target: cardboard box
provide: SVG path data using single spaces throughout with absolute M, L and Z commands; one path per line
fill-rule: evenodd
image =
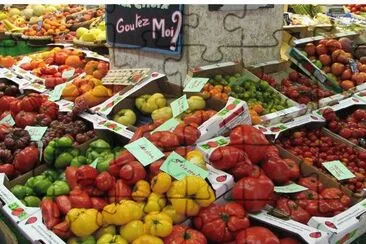
M 107 119 L 109 123 L 118 124 L 126 134 L 132 135 L 136 129 L 136 126 L 127 127 L 111 120 L 114 114 L 120 110 L 128 108 L 134 110 L 137 115 L 141 114 L 135 107 L 135 99 L 139 96 L 145 94 L 150 94 L 158 92 L 162 93 L 166 97 L 168 104 L 172 101 L 182 96 L 182 87 L 169 82 L 164 74 L 153 73 L 149 78 L 142 81 L 135 86 L 127 88 L 106 101 L 102 104 L 92 108 L 91 111 L 94 112 Z M 227 103 L 212 98 L 206 100 L 206 109 L 212 109 L 219 112 L 201 125 L 199 129 L 201 132 L 201 137 L 199 140 L 201 141 L 224 132 L 231 128 L 236 124 L 243 123 L 251 123 L 246 103 L 238 99 L 230 98 Z
M 218 64 L 199 67 L 194 68 L 188 73 L 188 77 L 204 77 L 208 78 L 212 77 L 217 74 L 228 75 L 238 73 L 244 73 L 247 78 L 255 81 L 259 81 L 260 79 L 249 71 L 243 68 L 242 64 L 231 62 L 224 63 L 220 63 Z M 282 119 L 286 119 L 298 116 L 306 112 L 306 106 L 300 105 L 294 101 L 282 94 L 272 87 L 270 87 L 271 89 L 289 102 L 292 106 L 283 110 L 261 116 L 263 126 L 264 125 L 269 125 L 279 123 Z
M 366 199 L 365 199 L 343 212 L 335 216 L 330 218 L 320 217 L 314 217 L 310 219 L 308 225 L 318 229 L 326 232 L 330 235 L 329 239 L 329 243 L 333 244 L 338 243 L 342 243 L 346 244 L 351 243 L 366 232 L 366 220 L 365 216 L 366 208 Z

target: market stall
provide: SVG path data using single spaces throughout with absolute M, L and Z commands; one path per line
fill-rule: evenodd
M 194 40 L 201 31 L 216 35 L 217 40 L 234 41 L 224 33 L 212 32 L 218 25 L 183 28 L 184 11 L 203 14 L 210 20 L 221 19 L 226 21 L 227 11 L 250 11 L 248 23 L 265 12 L 280 20 L 267 27 L 272 30 L 282 25 L 283 6 L 260 5 L 244 10 L 235 6 L 215 8 L 205 6 L 161 5 L 116 5 L 98 6 L 68 5 L 13 5 L 0 11 L 1 44 L 0 73 L 0 242 L 9 243 L 64 243 L 102 244 L 107 243 L 157 244 L 182 243 L 262 243 L 285 244 L 308 243 L 351 243 L 362 240 L 365 233 L 366 193 L 366 55 L 364 51 L 362 15 L 366 7 L 359 5 L 342 6 L 342 13 L 336 11 L 336 6 L 326 7 L 298 5 L 285 9 L 287 20 L 282 41 L 297 31 L 286 47 L 286 59 L 280 59 L 280 43 L 266 46 L 268 50 L 257 53 L 258 47 L 227 45 L 229 49 L 220 61 L 207 61 L 204 54 L 195 51 L 196 46 L 185 43 L 186 39 Z M 330 27 L 325 36 L 309 32 L 309 27 Z M 250 25 L 230 29 L 225 21 L 224 29 L 229 33 L 249 31 Z M 349 31 L 350 23 L 341 18 L 358 19 L 358 30 Z M 259 40 L 263 34 L 252 30 L 252 39 Z M 236 50 L 246 48 L 248 52 L 246 57 Z M 173 72 L 165 73 L 166 63 Z M 146 17 L 140 23 L 135 16 Z M 241 35 L 241 42 L 251 39 Z M 267 19 L 257 23 L 264 26 Z M 234 23 L 242 24 L 242 17 Z M 129 60 L 129 65 L 118 65 Z

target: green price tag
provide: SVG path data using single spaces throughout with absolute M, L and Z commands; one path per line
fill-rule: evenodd
M 96 158 L 90 165 L 91 167 L 96 168 L 99 161 L 99 158 Z
M 15 122 L 12 116 L 10 115 L 12 114 L 8 114 L 8 115 L 4 117 L 4 118 L 0 120 L 0 124 L 5 124 L 3 123 L 10 125 L 10 126 L 14 126 L 15 124 Z
M 183 91 L 186 92 L 200 92 L 206 83 L 208 82 L 209 78 L 205 78 L 193 77 L 186 83 L 186 85 Z
M 68 83 L 62 83 L 64 84 L 60 84 L 56 86 L 55 87 L 54 89 L 50 94 L 49 100 L 53 101 L 57 101 L 60 100 L 62 93 L 67 84 Z
M 188 104 L 187 97 L 188 96 L 184 95 L 183 96 L 179 98 L 172 102 L 171 103 L 170 105 L 172 109 L 173 117 L 176 117 L 185 111 L 189 108 Z
M 177 127 L 177 126 L 180 122 L 179 120 L 175 118 L 172 118 L 168 120 L 155 129 L 152 133 L 160 131 L 169 131 Z
M 337 160 L 333 161 L 331 161 L 323 163 L 323 166 L 338 180 L 343 180 L 352 178 L 356 177 L 341 161 Z
M 302 186 L 294 183 L 291 184 L 283 186 L 276 186 L 274 187 L 274 191 L 278 193 L 293 193 L 300 192 L 308 190 L 308 188 Z
M 146 166 L 163 157 L 164 157 L 164 154 L 153 144 L 147 139 L 143 137 L 131 143 L 126 145 L 125 148 L 135 157 L 136 157 L 139 162 L 145 166 Z
M 164 162 L 160 168 L 163 171 L 167 173 L 176 179 L 179 180 L 183 179 L 186 176 L 190 175 L 194 175 L 199 176 L 204 179 L 209 175 L 208 171 L 203 169 L 196 165 L 190 162 L 178 154 L 174 152 L 172 152 L 169 156 Z
M 27 130 L 30 135 L 32 141 L 40 141 L 42 138 L 45 132 L 47 131 L 48 127 L 34 126 L 27 126 L 26 125 L 25 130 Z

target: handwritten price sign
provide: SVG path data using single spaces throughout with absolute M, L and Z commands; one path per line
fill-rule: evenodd
M 333 161 L 331 161 L 323 163 L 323 166 L 338 180 L 343 180 L 352 178 L 356 177 L 343 163 L 337 160 Z
M 183 96 L 177 99 L 170 104 L 170 105 L 172 109 L 173 117 L 176 117 L 185 111 L 189 108 L 188 104 L 187 97 L 188 96 L 184 95 Z
M 193 77 L 188 79 L 190 80 L 186 81 L 186 85 L 183 91 L 186 92 L 200 92 L 206 83 L 208 82 L 209 78 L 205 78 Z

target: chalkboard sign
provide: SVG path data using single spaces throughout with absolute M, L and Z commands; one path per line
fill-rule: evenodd
M 114 47 L 118 47 L 138 49 L 142 49 L 148 51 L 152 51 L 159 52 L 164 54 L 177 55 L 181 54 L 182 42 L 183 13 L 182 15 L 183 5 L 155 4 L 144 4 L 118 5 L 114 4 L 106 6 L 106 17 L 107 39 L 108 44 Z

